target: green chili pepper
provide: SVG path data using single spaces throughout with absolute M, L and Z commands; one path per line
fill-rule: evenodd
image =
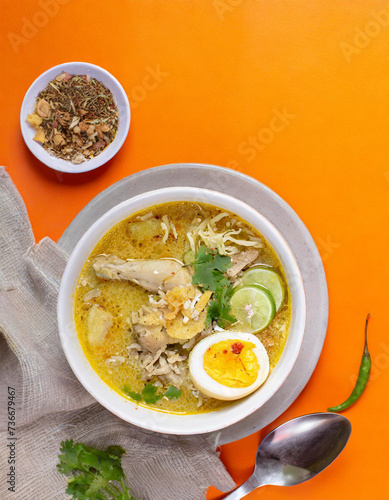
M 367 384 L 369 377 L 371 366 L 371 359 L 367 344 L 367 330 L 370 314 L 368 314 L 366 318 L 365 327 L 365 344 L 363 353 L 358 377 L 356 383 L 352 392 L 346 401 L 339 405 L 334 407 L 328 408 L 328 411 L 333 412 L 340 412 L 346 409 L 356 402 L 363 392 Z

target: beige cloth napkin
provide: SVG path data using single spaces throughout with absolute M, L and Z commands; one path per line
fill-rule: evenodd
M 57 329 L 56 304 L 60 280 L 68 257 L 51 239 L 45 238 L 36 245 L 23 201 L 5 170 L 1 167 L 0 172 L 0 469 L 0 500 L 47 500 L 68 498 L 65 492 L 67 479 L 56 470 L 61 439 L 70 439 L 100 448 L 116 444 L 122 446 L 127 452 L 122 461 L 133 495 L 141 500 L 191 500 L 204 499 L 206 491 L 211 484 L 224 492 L 235 486 L 210 442 L 203 436 L 180 437 L 162 435 L 144 431 L 122 421 L 100 405 L 87 393 L 72 373 L 62 350 Z M 8 387 L 15 389 L 16 412 L 15 470 L 16 478 L 15 494 L 8 490 L 10 443 L 7 422 Z

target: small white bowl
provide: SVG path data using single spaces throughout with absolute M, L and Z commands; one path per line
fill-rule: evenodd
M 110 210 L 93 224 L 78 242 L 69 259 L 62 278 L 58 300 L 58 320 L 60 337 L 65 354 L 72 369 L 79 380 L 95 399 L 117 416 L 137 426 L 160 433 L 184 435 L 206 433 L 222 429 L 237 422 L 254 412 L 273 396 L 287 378 L 298 356 L 304 335 L 306 316 L 306 304 L 303 280 L 297 263 L 286 241 L 275 227 L 264 217 L 249 205 L 231 196 L 218 192 L 200 188 L 186 187 L 173 187 L 152 191 L 136 196 L 121 203 Z M 212 412 L 194 415 L 176 415 L 153 410 L 139 406 L 121 396 L 104 383 L 88 362 L 78 339 L 74 319 L 74 295 L 77 282 L 85 262 L 95 246 L 108 230 L 125 218 L 143 209 L 162 203 L 173 201 L 185 201 L 204 202 L 230 211 L 237 214 L 259 231 L 274 249 L 283 267 L 288 283 L 291 299 L 292 310 L 290 332 L 283 352 L 279 361 L 267 380 L 257 391 L 225 408 Z
M 104 69 L 90 63 L 78 62 L 71 62 L 58 65 L 46 71 L 35 80 L 28 90 L 23 101 L 20 114 L 20 123 L 22 135 L 27 146 L 37 159 L 52 169 L 63 172 L 72 173 L 81 173 L 96 169 L 104 164 L 112 158 L 119 150 L 123 144 L 127 136 L 130 124 L 131 114 L 128 98 L 123 88 L 116 78 Z M 71 74 L 89 75 L 101 82 L 112 92 L 119 114 L 118 130 L 115 138 L 99 155 L 78 165 L 51 155 L 43 148 L 41 144 L 33 140 L 36 132 L 34 128 L 26 121 L 28 115 L 34 112 L 37 97 L 40 92 L 45 89 L 49 82 L 63 72 L 67 72 Z

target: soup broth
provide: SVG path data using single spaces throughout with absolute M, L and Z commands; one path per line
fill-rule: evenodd
M 168 259 L 175 259 L 188 265 L 182 269 L 193 275 L 193 264 L 198 248 L 212 240 L 197 229 L 205 221 L 213 220 L 212 226 L 216 234 L 227 234 L 232 230 L 236 231 L 233 238 L 238 241 L 243 240 L 256 244 L 258 257 L 249 265 L 262 264 L 269 266 L 279 274 L 285 286 L 285 294 L 282 305 L 269 325 L 255 335 L 263 344 L 268 354 L 271 371 L 275 367 L 282 353 L 289 330 L 291 309 L 286 279 L 281 265 L 274 251 L 257 230 L 234 214 L 223 209 L 202 203 L 184 202 L 171 202 L 145 209 L 121 221 L 105 234 L 95 247 L 85 264 L 78 281 L 75 294 L 75 322 L 80 343 L 86 356 L 93 368 L 105 383 L 122 396 L 154 410 L 183 414 L 201 413 L 217 410 L 233 402 L 220 400 L 205 396 L 194 387 L 187 368 L 189 352 L 204 333 L 199 331 L 191 340 L 183 339 L 167 346 L 158 360 L 154 364 L 146 364 L 157 356 L 159 351 L 145 349 L 139 336 L 139 321 L 147 317 L 152 307 L 166 295 L 160 290 L 152 292 L 139 284 L 141 278 L 135 281 L 102 277 L 96 270 L 96 259 L 100 256 L 115 256 L 120 267 L 122 261 L 139 260 L 147 265 L 147 261 L 177 262 Z M 217 250 L 233 259 L 248 248 L 230 240 Z M 180 390 L 180 397 L 169 397 L 169 387 Z M 239 324 L 230 323 L 224 327 L 228 330 L 239 330 Z M 239 284 L 242 269 L 231 281 L 234 286 Z M 214 319 L 204 328 L 209 334 L 216 323 Z M 103 337 L 95 341 L 93 329 L 103 332 Z M 154 374 L 165 370 L 171 369 L 170 374 Z M 155 277 L 159 271 L 153 271 Z M 182 284 L 176 290 L 182 290 Z

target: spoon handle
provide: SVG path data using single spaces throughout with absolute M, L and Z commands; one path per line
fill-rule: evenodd
M 261 486 L 261 485 L 257 479 L 256 479 L 253 474 L 247 481 L 237 488 L 224 498 L 224 500 L 239 500 L 243 498 L 249 493 L 257 488 Z

